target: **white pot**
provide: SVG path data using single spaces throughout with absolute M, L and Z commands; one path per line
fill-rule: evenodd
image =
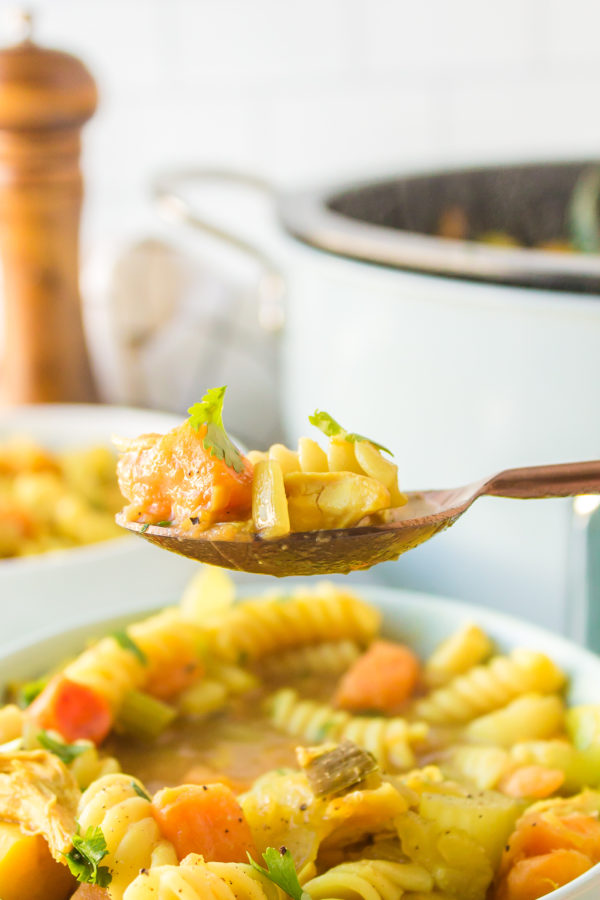
M 288 290 L 283 354 L 283 413 L 290 441 L 307 431 L 307 414 L 317 407 L 328 410 L 350 429 L 370 435 L 395 450 L 403 486 L 410 488 L 454 487 L 511 466 L 594 459 L 600 452 L 600 299 L 480 284 L 401 272 L 330 256 L 298 245 L 288 256 Z M 570 501 L 523 501 L 481 499 L 453 529 L 385 568 L 384 577 L 393 583 L 438 592 L 520 613 L 555 628 L 561 628 L 568 604 L 568 542 L 572 511 Z
M 308 431 L 307 415 L 317 407 L 328 410 L 348 428 L 366 434 L 395 449 L 402 485 L 408 489 L 456 486 L 513 466 L 594 459 L 600 455 L 600 296 L 531 286 L 518 287 L 417 273 L 345 257 L 308 246 L 280 228 L 267 248 L 272 260 L 267 285 L 276 283 L 276 267 L 282 270 L 286 284 L 282 363 L 282 409 L 289 442 Z M 451 531 L 377 571 L 375 576 L 393 583 L 443 593 L 516 612 L 560 630 L 568 614 L 569 548 L 572 501 L 528 501 L 482 499 Z M 488 275 L 507 268 L 518 275 L 524 256 L 532 259 L 533 285 L 545 275 L 570 278 L 580 265 L 586 277 L 595 278 L 600 270 L 599 258 L 491 248 L 449 240 L 445 271 L 472 266 Z M 358 255 L 386 260 L 393 251 L 394 236 L 379 243 L 378 229 L 341 223 L 346 230 L 337 247 L 336 217 L 326 212 L 317 225 L 306 225 L 316 195 L 280 196 L 279 211 L 288 228 L 317 244 L 345 252 L 342 238 L 362 245 Z M 415 240 L 408 236 L 408 254 L 418 265 L 436 239 Z M 173 185 L 162 185 L 163 199 L 174 201 Z M 187 215 L 188 221 L 203 228 L 202 221 Z

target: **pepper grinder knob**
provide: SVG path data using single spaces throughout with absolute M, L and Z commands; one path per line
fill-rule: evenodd
M 80 130 L 97 108 L 97 92 L 94 80 L 82 62 L 70 54 L 40 47 L 31 40 L 31 16 L 26 12 L 21 14 L 22 41 L 0 51 L 0 257 L 3 269 L 4 357 L 0 375 L 3 401 L 13 403 L 95 400 L 96 395 L 84 336 L 78 280 L 79 270 L 79 227 L 83 188 L 80 166 Z

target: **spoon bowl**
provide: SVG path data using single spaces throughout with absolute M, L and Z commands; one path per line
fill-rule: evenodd
M 267 540 L 256 534 L 241 533 L 234 539 L 224 540 L 210 530 L 192 537 L 176 528 L 127 522 L 121 512 L 116 519 L 118 524 L 163 548 L 200 562 L 246 572 L 282 576 L 341 574 L 370 567 L 378 563 L 395 559 L 454 524 L 478 497 L 486 495 L 527 499 L 574 496 L 578 494 L 600 493 L 600 460 L 587 462 L 531 467 L 506 470 L 490 478 L 457 489 L 410 492 L 405 506 L 364 518 L 355 527 L 305 532 L 293 532 L 283 537 Z

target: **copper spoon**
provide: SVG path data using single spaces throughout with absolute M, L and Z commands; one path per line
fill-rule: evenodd
M 459 488 L 408 493 L 408 502 L 405 506 L 363 519 L 357 526 L 342 529 L 292 533 L 279 539 L 266 540 L 257 535 L 245 534 L 234 540 L 215 539 L 209 532 L 190 538 L 173 527 L 148 526 L 125 521 L 121 513 L 117 517 L 117 523 L 160 547 L 201 562 L 241 571 L 279 576 L 321 575 L 369 568 L 378 563 L 394 559 L 454 524 L 479 496 L 489 496 L 528 499 L 575 496 L 579 494 L 600 493 L 600 460 L 593 461 L 512 469 L 506 470 L 490 478 Z

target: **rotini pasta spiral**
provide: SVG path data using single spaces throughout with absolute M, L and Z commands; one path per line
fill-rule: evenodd
M 449 894 L 436 891 L 428 892 L 414 892 L 410 891 L 403 895 L 402 900 L 456 900 L 456 897 Z
M 201 627 L 184 619 L 178 608 L 167 608 L 156 615 L 129 626 L 128 633 L 145 655 L 147 662 L 145 673 L 144 688 L 151 693 L 162 696 L 162 682 L 166 673 L 170 674 L 175 668 L 189 669 L 193 677 L 192 669 L 196 668 L 199 672 L 200 657 L 205 647 L 205 633 Z
M 284 688 L 270 696 L 267 706 L 273 724 L 287 733 L 315 743 L 330 740 L 338 741 L 346 738 L 371 753 L 383 767 L 400 770 L 412 768 L 415 760 L 411 745 L 424 739 L 428 729 L 424 723 L 411 723 L 400 717 L 390 718 L 362 716 L 354 716 L 315 701 L 300 699 L 296 690 Z
M 75 778 L 81 790 L 85 790 L 90 784 L 103 776 L 120 772 L 121 768 L 117 759 L 113 757 L 100 755 L 97 748 L 92 742 L 82 741 L 76 743 L 83 745 L 88 744 L 87 749 L 73 760 L 68 767 Z
M 178 865 L 166 865 L 154 866 L 147 871 L 140 873 L 125 891 L 124 900 L 280 900 L 283 895 L 275 885 L 247 864 L 206 862 L 197 854 L 190 854 Z
M 259 682 L 256 676 L 245 669 L 238 666 L 210 659 L 207 662 L 206 676 L 181 693 L 178 699 L 178 707 L 184 713 L 194 715 L 208 715 L 226 707 L 230 701 L 231 697 L 245 693 L 257 687 Z
M 363 859 L 355 862 L 343 863 L 316 877 L 305 883 L 304 889 L 313 900 L 327 900 L 327 898 L 344 898 L 344 900 L 398 900 L 406 890 L 429 891 L 433 888 L 433 878 L 425 868 L 419 865 L 381 860 Z
M 431 723 L 446 724 L 466 722 L 476 717 L 503 707 L 516 697 L 530 692 L 551 693 L 560 689 L 565 681 L 565 676 L 549 657 L 540 652 L 518 648 L 508 656 L 497 656 L 486 665 L 478 666 L 463 675 L 453 679 L 448 685 L 433 692 L 415 704 L 415 710 L 418 716 Z
M 112 900 L 121 900 L 126 887 L 133 881 L 142 869 L 169 864 L 176 864 L 177 858 L 173 846 L 163 838 L 151 812 L 150 801 L 144 796 L 145 791 L 140 782 L 126 774 L 110 774 L 101 777 L 90 785 L 81 797 L 78 812 L 78 820 L 83 834 L 90 827 L 100 826 L 105 839 L 108 852 L 102 863 L 111 870 L 112 878 L 108 891 Z
M 19 707 L 14 704 L 10 704 L 0 708 L 0 744 L 8 742 L 20 737 L 22 735 L 24 724 L 24 713 Z
M 201 629 L 181 617 L 177 609 L 167 609 L 154 616 L 131 625 L 127 630 L 145 657 L 145 664 L 137 655 L 121 645 L 114 637 L 103 638 L 70 663 L 64 670 L 66 677 L 89 687 L 106 698 L 114 712 L 118 711 L 126 692 L 143 687 L 149 689 L 160 684 L 162 673 L 180 661 L 184 664 L 198 659 L 201 636 Z
M 322 642 L 350 639 L 362 644 L 368 643 L 376 633 L 380 622 L 380 613 L 348 591 L 342 591 L 332 583 L 324 582 L 311 591 L 303 589 L 288 597 L 278 595 L 256 600 L 248 600 L 234 607 L 225 614 L 214 635 L 216 650 L 229 660 L 257 660 L 270 653 Z
M 464 732 L 468 740 L 508 747 L 519 741 L 551 738 L 564 731 L 565 710 L 563 701 L 557 695 L 523 694 L 500 709 L 473 720 L 465 727 Z
M 492 643 L 490 639 L 480 627 L 473 623 L 467 623 L 438 645 L 426 662 L 424 669 L 425 680 L 432 687 L 439 687 L 457 676 L 465 673 L 474 666 L 483 662 L 492 653 Z
M 345 671 L 356 659 L 360 653 L 360 649 L 355 641 L 349 640 L 336 641 L 313 644 L 291 650 L 283 654 L 273 653 L 261 660 L 261 672 L 268 677 L 272 678 L 284 676 L 288 678 L 309 675 L 325 675 L 336 676 Z
M 450 775 L 465 778 L 479 789 L 484 790 L 494 788 L 510 767 L 511 763 L 508 752 L 502 748 L 494 746 L 458 745 L 453 748 L 448 755 L 447 762 L 447 768 Z
M 113 637 L 106 637 L 99 641 L 66 666 L 64 673 L 66 677 L 90 688 L 105 698 L 109 703 L 114 713 L 118 710 L 126 693 L 141 686 L 145 676 L 143 663 L 130 651 L 120 646 Z

